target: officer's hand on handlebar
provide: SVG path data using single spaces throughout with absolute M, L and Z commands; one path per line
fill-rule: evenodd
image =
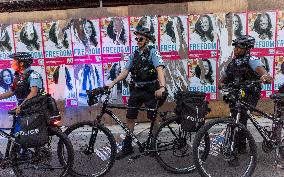
M 273 79 L 269 74 L 264 74 L 266 75 L 263 75 L 259 78 L 265 83 L 271 83 Z
M 16 111 L 16 115 L 20 114 L 21 110 L 21 107 L 19 106 L 17 106 L 15 110 Z
M 107 88 L 109 90 L 113 88 L 115 84 L 114 85 L 112 81 L 111 83 L 108 84 L 104 87 Z

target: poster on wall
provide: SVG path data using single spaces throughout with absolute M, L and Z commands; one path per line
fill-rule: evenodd
M 216 21 L 218 21 L 218 23 L 216 33 L 218 38 L 219 44 L 218 43 L 219 51 L 218 63 L 217 68 L 218 66 L 217 72 L 217 76 L 221 76 L 222 74 L 225 70 L 227 66 L 234 56 L 233 52 L 234 48 L 232 45 L 232 41 L 237 38 L 241 36 L 246 34 L 246 30 L 247 13 L 219 13 L 221 14 L 216 14 Z M 220 78 L 221 77 L 218 77 L 218 82 Z
M 132 53 L 136 50 L 138 49 L 136 38 L 136 34 L 135 36 L 134 32 L 142 28 L 143 27 L 148 29 L 153 37 L 149 42 L 149 46 L 153 46 L 154 48 L 158 49 L 158 17 L 156 16 L 143 16 L 141 17 L 130 17 L 130 27 L 131 45 L 131 49 Z
M 122 69 L 121 64 L 120 62 L 109 62 L 107 63 L 103 63 L 104 82 L 104 85 L 108 85 L 110 83 L 115 79 L 117 78 L 117 77 L 120 73 Z M 113 103 L 122 103 L 122 82 L 118 82 L 111 90 L 111 99 Z
M 71 57 L 73 56 L 72 51 L 71 34 L 70 27 L 70 21 L 66 20 L 59 20 L 55 21 L 43 23 L 42 22 L 43 38 L 44 40 L 45 58 L 52 58 L 52 59 L 56 58 L 67 57 Z
M 248 34 L 252 36 L 256 39 L 255 47 L 251 50 L 251 54 L 255 56 L 265 56 L 274 55 L 275 53 L 275 46 L 276 48 L 275 42 L 276 22 L 276 12 L 270 11 L 268 12 L 248 12 Z
M 40 58 L 44 58 L 43 54 L 42 39 L 41 27 L 41 23 L 25 22 L 27 23 L 15 24 L 13 25 L 14 41 L 15 39 L 16 52 L 27 52 L 31 54 L 33 58 L 37 59 Z
M 87 59 L 92 61 L 97 56 L 101 54 L 101 41 L 100 34 L 99 19 L 74 19 L 72 20 L 71 21 L 71 30 L 73 45 L 73 49 L 74 57 L 75 61 L 78 58 L 83 59 L 81 58 Z
M 43 87 L 46 92 L 47 90 L 47 81 L 46 74 L 45 70 L 44 59 L 34 59 L 34 61 L 31 67 L 31 69 L 37 72 L 41 75 L 43 83 Z
M 74 69 L 76 85 L 77 90 L 78 106 L 88 106 L 87 99 L 88 101 L 86 90 L 92 90 L 96 88 L 104 86 L 103 85 L 103 77 L 102 64 L 100 63 L 85 63 L 87 64 L 82 64 L 74 65 Z
M 276 55 L 284 55 L 284 11 L 278 11 L 277 20 L 277 32 L 276 49 Z
M 160 37 L 160 48 L 161 56 L 162 54 L 164 60 L 168 60 L 187 59 L 188 57 L 188 16 L 161 16 L 159 18 L 160 32 L 159 31 Z
M 188 62 L 188 69 L 189 85 L 188 87 L 189 91 L 198 91 L 207 93 L 207 99 L 212 100 L 216 99 L 216 94 L 217 90 L 216 83 L 216 62 L 217 64 L 216 58 L 210 58 L 206 59 L 189 59 Z
M 261 62 L 263 63 L 266 69 L 269 74 L 269 75 L 273 76 L 274 68 L 274 56 L 264 56 L 260 57 Z M 262 84 L 262 98 L 269 98 L 269 96 L 273 93 L 274 89 L 273 88 L 273 84 Z
M 127 104 L 130 94 L 130 88 L 129 88 L 131 80 L 131 73 L 129 73 L 127 77 L 123 80 L 121 82 L 122 92 L 121 90 L 122 98 L 122 102 L 123 104 Z M 123 70 L 123 68 L 124 68 L 127 61 L 120 61 L 121 70 Z
M 278 91 L 280 86 L 283 84 L 284 84 L 284 57 L 282 56 L 276 56 L 275 59 L 274 68 L 275 66 L 274 75 L 274 90 L 277 91 Z
M 57 100 L 65 100 L 66 102 L 66 106 L 69 107 L 76 107 L 77 105 L 76 86 L 75 88 L 74 70 L 73 65 L 68 65 L 67 60 L 64 58 L 57 58 L 55 63 L 48 63 L 46 66 L 47 83 L 47 87 L 48 93 L 49 93 Z
M 4 93 L 10 90 L 10 86 L 12 85 L 14 78 L 14 70 L 10 68 L 11 66 L 10 61 L 6 60 L 7 61 L 1 61 L 0 64 L 0 94 Z M 12 96 L 12 97 L 5 99 L 0 100 L 0 109 L 3 110 L 9 110 L 15 108 L 17 104 L 17 101 L 15 96 Z
M 15 52 L 14 44 L 14 40 L 12 27 L 13 25 L 4 24 L 0 24 L 0 60 L 9 59 L 10 59 L 9 56 L 10 55 Z
M 217 46 L 216 25 L 216 16 L 212 14 L 204 14 L 202 15 L 189 15 L 189 19 L 188 17 L 189 23 L 189 58 L 209 58 L 216 57 L 217 55 Z
M 131 52 L 130 47 L 129 24 L 128 17 L 110 17 L 106 18 L 101 18 L 100 21 L 101 31 L 102 51 L 103 58 L 104 62 L 111 62 L 116 61 L 121 58 L 121 54 L 128 54 Z
M 186 59 L 182 60 L 167 60 L 164 62 L 165 66 L 165 70 L 164 68 L 165 73 L 166 83 L 166 87 L 168 91 L 169 94 L 167 100 L 170 101 L 174 101 L 174 96 L 176 92 L 180 90 L 185 91 L 188 89 L 189 82 L 188 75 L 188 60 Z

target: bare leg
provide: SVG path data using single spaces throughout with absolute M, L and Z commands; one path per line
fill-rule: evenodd
M 126 125 L 131 131 L 132 133 L 134 131 L 135 123 L 135 119 L 126 119 Z

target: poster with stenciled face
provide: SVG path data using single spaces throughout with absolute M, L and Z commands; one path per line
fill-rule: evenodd
M 44 40 L 45 58 L 52 58 L 69 57 L 73 56 L 72 51 L 71 35 L 70 26 L 70 21 L 68 20 L 58 20 L 56 21 L 42 23 L 43 37 Z
M 102 64 L 100 63 L 86 63 L 88 64 L 84 64 L 74 65 L 76 85 L 77 91 L 78 105 L 81 106 L 86 106 L 88 105 L 87 102 L 88 99 L 86 91 L 88 90 L 92 90 L 96 88 L 104 86 L 103 85 L 103 79 Z
M 75 57 L 85 58 L 92 57 L 90 58 L 96 57 L 93 55 L 100 55 L 101 53 L 100 31 L 99 23 L 99 19 L 75 19 L 71 20 L 71 30 L 73 42 L 73 52 Z
M 217 55 L 217 47 L 216 26 L 216 16 L 213 14 L 204 14 L 202 15 L 189 15 L 189 19 L 188 17 L 189 23 L 189 58 L 209 58 L 216 57 Z
M 42 40 L 41 27 L 41 23 L 27 22 L 19 24 L 14 24 L 13 27 L 14 38 L 15 42 L 16 50 L 18 52 L 27 52 L 31 54 L 33 58 L 44 58 L 43 53 Z
M 160 18 L 159 16 L 160 32 L 160 50 L 161 54 L 165 60 L 187 59 L 188 57 L 188 16 L 161 16 Z
M 269 74 L 271 76 L 273 76 L 274 66 L 274 56 L 262 56 L 260 57 L 259 57 L 264 66 L 266 70 Z M 269 96 L 273 93 L 274 89 L 273 88 L 273 84 L 271 83 L 269 84 L 262 84 L 262 98 L 269 98 Z
M 284 84 L 284 56 L 276 56 L 275 58 L 275 62 L 274 64 L 275 68 L 274 73 L 274 90 L 277 91 L 278 91 L 280 86 Z
M 137 49 L 138 49 L 137 41 L 135 40 L 137 36 L 133 33 L 136 31 L 137 31 L 142 28 L 145 28 L 149 30 L 149 34 L 151 34 L 152 38 L 153 39 L 149 40 L 149 46 L 152 46 L 158 49 L 158 17 L 156 16 L 141 16 L 139 17 L 130 17 L 130 26 L 131 44 L 131 49 L 132 53 Z
M 129 28 L 129 24 L 128 17 L 110 17 L 106 18 L 102 18 L 100 19 L 101 27 L 102 50 L 102 55 L 104 56 L 103 61 L 108 62 L 114 59 L 113 57 L 120 57 L 122 53 L 130 53 L 130 41 Z
M 216 94 L 217 90 L 216 83 L 216 58 L 209 58 L 207 59 L 189 59 L 188 62 L 188 73 L 189 85 L 188 87 L 189 91 L 198 91 L 207 93 L 207 99 L 216 99 Z
M 4 24 L 0 24 L 0 60 L 6 59 L 10 59 L 9 56 L 11 54 L 15 52 L 14 44 L 14 40 L 12 28 L 12 25 Z
M 284 55 L 284 11 L 278 11 L 277 26 L 277 31 L 276 48 L 276 55 Z
M 255 44 L 254 48 L 251 50 L 251 54 L 255 56 L 265 56 L 274 55 L 275 53 L 275 46 L 276 18 L 276 12 L 270 11 L 268 12 L 248 12 L 248 34 L 254 37 L 256 41 Z

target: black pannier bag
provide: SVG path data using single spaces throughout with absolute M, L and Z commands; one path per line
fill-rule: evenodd
M 208 108 L 208 103 L 205 98 L 206 94 L 202 92 L 194 91 L 180 91 L 175 94 L 175 99 L 176 105 L 175 112 L 179 119 L 179 123 L 181 123 L 181 126 L 182 130 L 190 132 L 195 132 L 199 130 L 204 124 L 205 122 L 205 116 L 210 112 L 210 108 Z
M 47 143 L 49 139 L 48 128 L 48 122 L 54 118 L 58 119 L 62 117 L 60 117 L 60 113 L 57 107 L 55 100 L 49 94 L 36 96 L 26 101 L 21 107 L 22 114 L 18 115 L 21 117 L 17 120 L 19 121 L 20 131 L 16 132 L 15 137 L 16 135 L 16 142 L 22 145 L 22 146 L 30 148 L 43 146 Z

